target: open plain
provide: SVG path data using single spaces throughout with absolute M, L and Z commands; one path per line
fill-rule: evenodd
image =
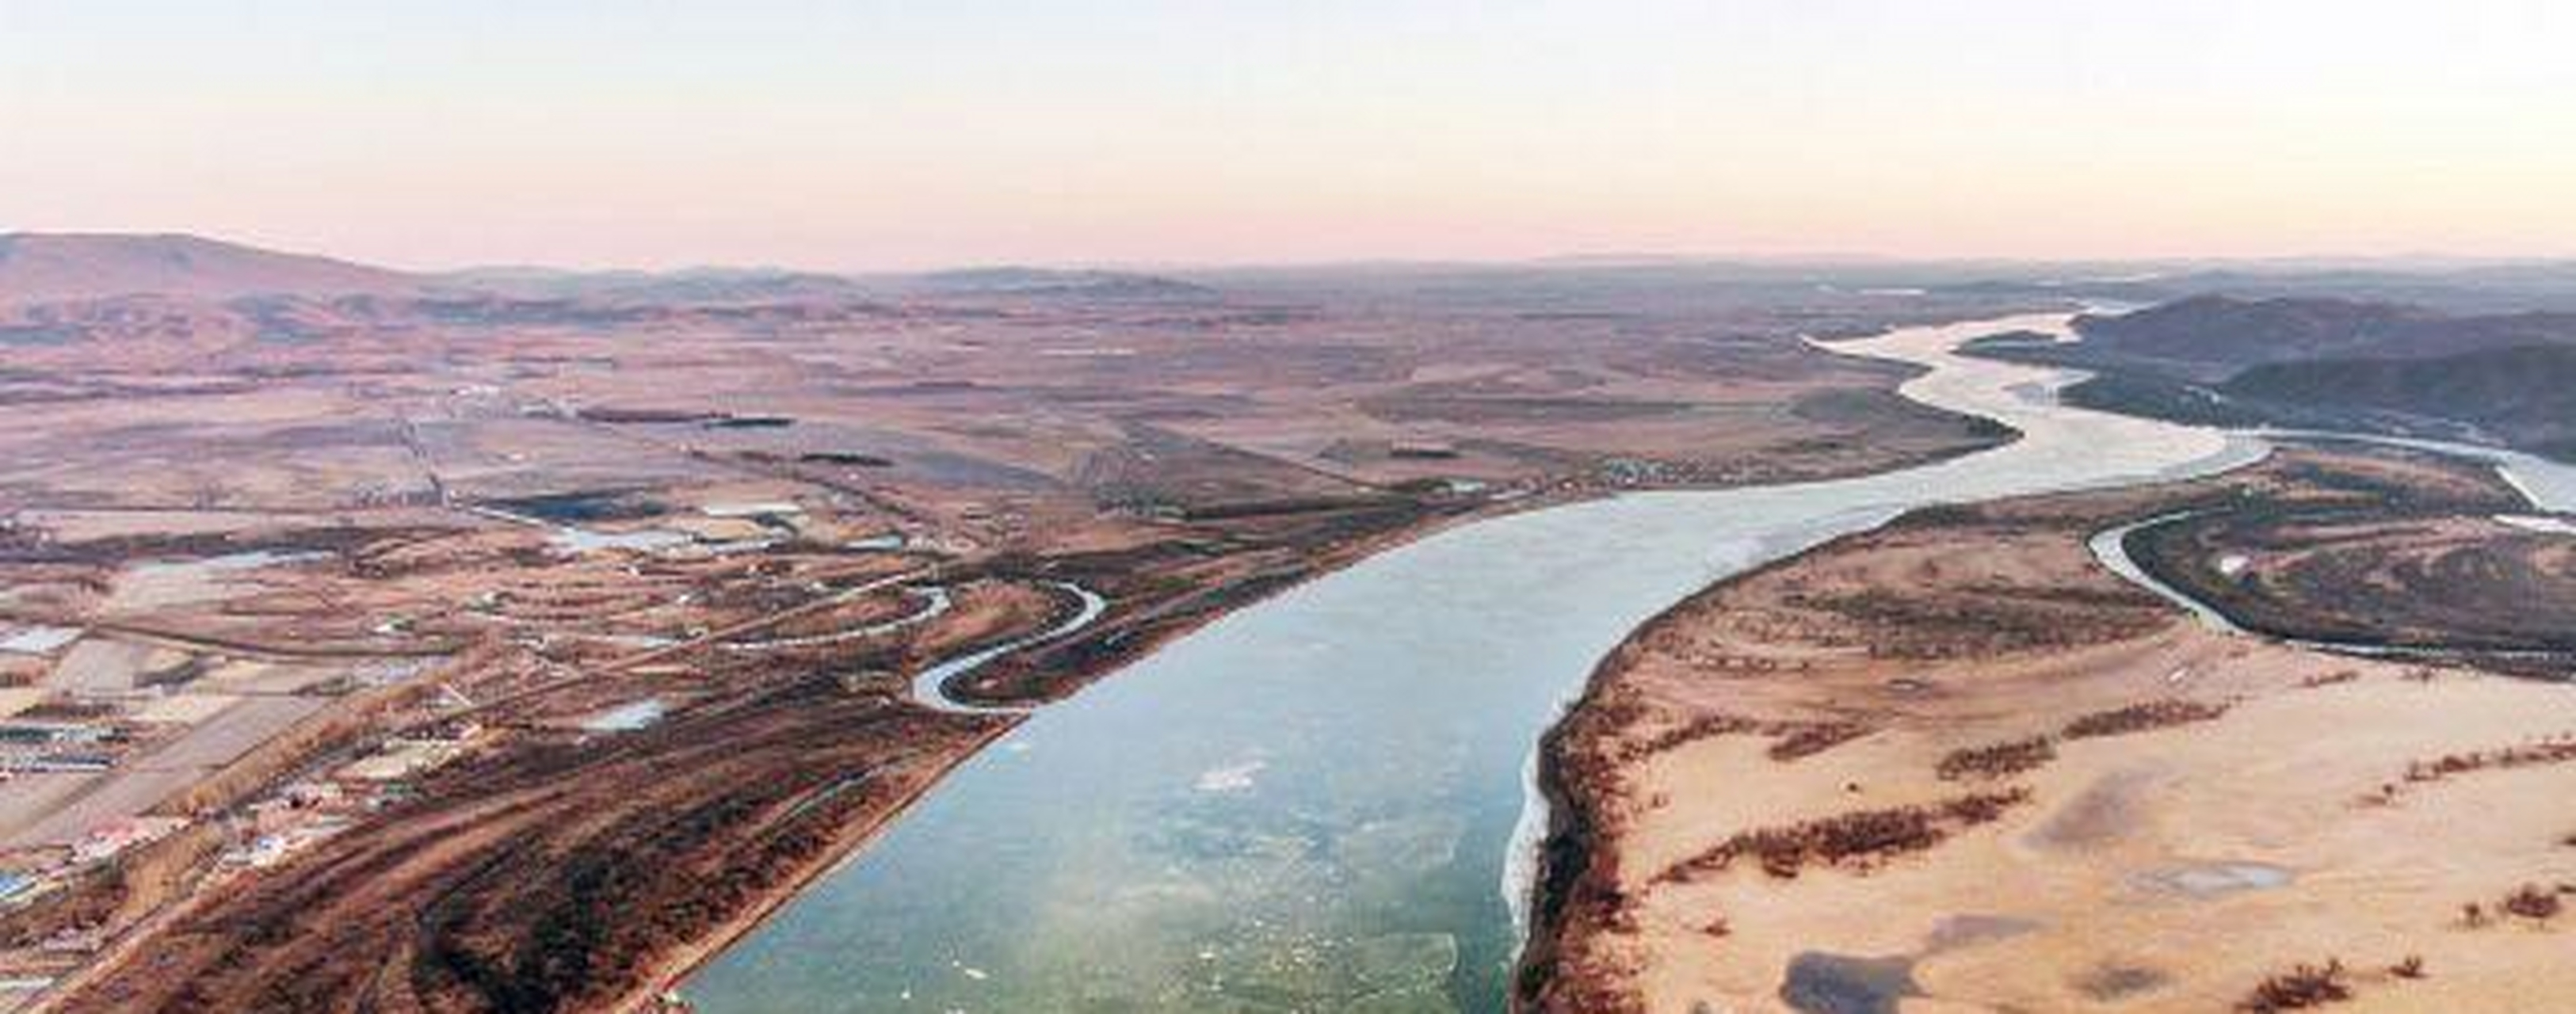
M 1901 368 L 1827 354 L 1798 339 L 2007 308 L 1992 299 L 1870 296 L 1789 279 L 1750 283 L 1613 270 L 1426 274 L 1394 289 L 1305 272 L 1208 279 L 1030 272 L 858 283 L 790 278 L 716 291 L 681 283 L 610 291 L 279 266 L 239 247 L 190 248 L 204 276 L 172 294 L 125 294 L 116 259 L 76 238 L 20 237 L 12 249 L 95 259 L 85 284 L 10 301 L 0 427 L 0 663 L 8 681 L 0 972 L 14 1001 L 45 1009 L 594 1009 L 642 1003 L 837 861 L 1017 717 L 1210 618 L 1447 521 L 1622 490 L 1850 474 L 1990 447 L 2009 434 L 1896 397 Z M 998 710 L 925 707 L 908 683 L 924 667 L 1055 627 L 1078 607 L 1070 587 L 1110 603 L 1098 622 L 958 674 L 948 691 Z M 251 291 L 221 285 L 227 257 L 245 262 Z

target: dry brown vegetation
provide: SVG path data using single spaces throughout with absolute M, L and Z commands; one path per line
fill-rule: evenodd
M 1813 597 L 1805 605 L 1838 614 L 1868 634 L 1856 642 L 1873 657 L 1920 660 L 1986 657 L 2008 653 L 2047 650 L 2136 636 L 2158 625 L 2153 615 L 2102 606 L 2136 605 L 2134 593 L 2124 589 L 2084 590 L 2055 589 L 2044 593 L 2001 585 L 1955 589 L 1936 600 L 1875 588 L 1845 594 Z
M 1767 723 L 1739 715 L 1719 713 L 1701 716 L 1641 739 L 1622 744 L 1621 753 L 1624 760 L 1633 761 L 1671 750 L 1684 745 L 1717 736 L 1757 733 L 1769 727 Z
M 1520 985 L 1530 1008 L 1566 1012 L 1757 1008 L 1776 1002 L 1807 954 L 1889 956 L 1927 1006 L 2051 1010 L 2106 1003 L 2159 1012 L 2223 1007 L 2268 978 L 2259 1009 L 2291 1010 L 2335 991 L 2396 984 L 2443 968 L 2419 996 L 2465 1009 L 2569 982 L 2545 932 L 2453 934 L 2440 902 L 2559 870 L 2568 830 L 2547 807 L 2498 807 L 2502 785 L 2467 787 L 2412 807 L 2335 805 L 2413 757 L 2432 779 L 2504 763 L 2566 792 L 2556 746 L 2571 712 L 2563 691 L 2460 664 L 2416 680 L 2430 662 L 2355 658 L 2214 633 L 2098 569 L 2085 541 L 2124 522 L 2189 509 L 2253 509 L 2278 501 L 2341 511 L 2357 526 L 2392 499 L 2389 483 L 2429 482 L 2451 503 L 2487 505 L 2503 487 L 2491 475 L 2358 451 L 2299 449 L 2229 477 L 2166 489 L 2042 498 L 1922 512 L 1721 584 L 1651 622 L 1613 653 L 1547 751 L 1571 830 L 1552 839 L 1545 926 Z M 1763 745 L 1742 737 L 1783 721 L 1854 723 L 1882 733 L 1797 765 L 1765 764 Z M 2362 972 L 2335 963 L 2275 974 L 2264 953 L 2286 933 L 2328 952 L 2387 954 Z M 1961 834 L 1939 814 L 1965 787 L 2029 795 L 2000 809 L 1990 833 Z M 2492 897 L 2472 907 L 2478 921 L 2546 925 Z M 2534 914 L 2572 900 L 2535 885 L 2512 904 Z M 2195 551 L 2253 554 L 2267 568 L 2273 548 L 2216 543 Z M 2411 538 L 2465 539 L 2471 530 L 2422 524 Z M 2055 617 L 2090 612 L 2079 624 L 2028 637 Z M 2007 624 L 1991 610 L 2027 609 Z
M 2497 905 L 2498 910 L 2510 915 L 2545 923 L 2561 914 L 2564 906 L 2560 896 L 2562 891 L 2533 884 L 2523 884 L 2507 894 Z
M 2028 790 L 2017 788 L 2001 791 L 1964 794 L 1928 806 L 1916 805 L 1858 811 L 1786 826 L 1743 832 L 1662 872 L 1657 880 L 1682 883 L 1728 869 L 1738 858 L 1757 858 L 1763 871 L 1773 877 L 1794 878 L 1810 863 L 1864 870 L 1897 855 L 1931 849 L 1959 830 L 1994 821 L 2007 810 L 2030 799 Z
M 1877 731 L 1866 723 L 1844 720 L 1766 720 L 1724 713 L 1700 716 L 1641 738 L 1625 742 L 1619 749 L 1622 757 L 1632 762 L 1713 737 L 1729 735 L 1758 735 L 1773 739 L 1764 752 L 1771 760 L 1787 763 L 1818 754 Z
M 2219 718 L 2228 710 L 2226 705 L 2179 699 L 2165 699 L 2133 704 L 2081 716 L 2066 725 L 2061 734 L 2068 739 L 2082 739 L 2129 734 Z
M 2576 762 L 2576 733 L 2561 733 L 2533 743 L 2470 752 L 2447 754 L 2433 759 L 2409 762 L 2403 776 L 2405 786 L 2427 785 L 2479 771 L 2502 770 Z M 2397 785 L 2382 786 L 2382 799 L 2393 800 L 2400 791 Z
M 1866 723 L 1844 720 L 1796 723 L 1787 723 L 1785 733 L 1766 749 L 1766 755 L 1774 761 L 1789 762 L 1814 755 L 1868 735 L 1874 730 Z
M 2289 971 L 2272 976 L 2259 983 L 2250 995 L 2238 1004 L 2237 1009 L 2252 1014 L 2274 1014 L 2284 1011 L 2308 1009 L 2349 1000 L 2352 996 L 2346 970 L 2338 959 L 2330 959 L 2322 965 L 2298 964 Z
M 1936 773 L 1942 780 L 1959 780 L 1971 777 L 2000 778 L 2038 768 L 2056 757 L 2055 737 L 2040 735 L 2027 738 L 1979 747 L 1958 749 L 1944 756 L 1937 766 Z

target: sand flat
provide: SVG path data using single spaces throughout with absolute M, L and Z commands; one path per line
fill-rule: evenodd
M 2357 803 L 2414 759 L 2522 741 L 2533 734 L 2576 729 L 2576 692 L 2526 680 L 2462 676 L 2415 684 L 2394 667 L 2374 665 L 2362 681 L 2253 699 L 2207 725 L 2076 743 L 2029 782 L 2043 802 L 1913 860 L 1864 874 L 1817 870 L 1785 883 L 1748 870 L 1712 883 L 1650 890 L 1640 982 L 1653 1010 L 1687 1010 L 1693 1001 L 1722 996 L 1766 1009 L 1789 961 L 1809 949 L 1861 955 L 1921 955 L 1914 974 L 1929 995 L 2043 1010 L 2118 998 L 2141 1010 L 2208 1010 L 2235 1002 L 2249 984 L 2288 962 L 2335 956 L 2384 964 L 2418 953 L 2432 966 L 2488 964 L 2500 948 L 2568 946 L 2517 926 L 2472 933 L 2456 927 L 2458 906 L 2525 882 L 2576 879 L 2576 852 L 2557 843 L 2573 829 L 2565 812 L 2528 803 L 2576 793 L 2576 767 L 2483 773 L 2386 807 Z M 1635 852 L 1647 870 L 1706 846 L 1714 830 L 1775 824 L 1858 779 L 1860 802 L 1938 793 L 1930 778 L 1875 779 L 1905 759 L 1934 760 L 1936 739 L 1893 736 L 1783 778 L 1746 775 L 1771 765 L 1750 740 L 1720 740 L 1663 763 L 1651 783 L 1676 800 L 1687 785 L 1728 785 L 1640 818 Z M 1970 915 L 2026 921 L 2034 927 L 2003 939 L 1926 954 L 1943 922 Z M 2258 864 L 2290 871 L 2286 884 L 2189 888 L 2221 877 L 2228 864 Z M 2234 665 L 2284 675 L 2303 663 L 2287 650 L 2258 652 Z M 2153 972 L 2118 995 L 2084 996 L 2125 969 Z M 2070 817 L 2104 826 L 2085 834 L 2053 834 Z M 2388 1009 L 2425 1009 L 2423 995 L 2391 996 Z M 1713 942 L 1703 927 L 1724 917 L 1733 933 Z
M 2520 885 L 2576 885 L 2576 815 L 2555 802 L 2576 796 L 2576 761 L 2486 766 L 2444 777 L 2410 781 L 2409 766 L 2576 739 L 2576 690 L 2558 682 L 2333 654 L 2206 628 L 2094 566 L 2082 545 L 2104 516 L 2154 507 L 2151 494 L 2124 494 L 1896 527 L 1839 542 L 1785 565 L 1716 588 L 1642 629 L 1594 686 L 1569 757 L 1592 778 L 1610 892 L 1579 893 L 1560 945 L 1594 1008 L 1663 1011 L 2227 1010 L 2295 963 L 2340 960 L 2354 999 L 2336 1010 L 2554 1011 L 2576 982 L 2576 913 L 2545 921 L 2492 915 Z M 1937 842 L 1839 863 L 1810 858 L 1785 877 L 1748 858 L 1678 876 L 1672 870 L 1741 833 L 1942 801 L 1980 790 L 2028 793 L 1991 823 L 1949 827 Z M 2196 703 L 2217 716 L 2098 736 L 2071 736 L 2076 720 L 2167 700 Z M 2029 766 L 1941 774 L 1945 758 L 2045 736 L 2049 755 Z M 1786 727 L 1829 720 L 1863 731 L 1806 757 L 1777 757 Z M 2392 966 L 2420 958 L 2425 978 L 2399 977 Z M 2482 926 L 2463 919 L 2469 903 L 2490 916 Z

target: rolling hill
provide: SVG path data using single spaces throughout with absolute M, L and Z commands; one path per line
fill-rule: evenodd
M 418 276 L 325 257 L 278 252 L 182 234 L 19 233 L 0 234 L 0 304 L 68 301 L 138 295 L 223 299 L 257 295 L 387 294 L 409 292 L 422 287 Z
M 2070 403 L 2207 425 L 2343 429 L 2485 440 L 2576 461 L 2576 314 L 2545 312 L 2451 315 L 2411 304 L 2311 298 L 2245 299 L 2204 294 L 2126 314 L 2085 316 L 2077 322 L 2083 341 L 2066 345 L 2007 334 L 1974 342 L 1968 351 L 1997 358 L 2086 369 L 2098 375 L 2067 390 Z
M 2254 365 L 2330 358 L 2426 358 L 2497 348 L 2576 342 L 2576 314 L 2540 312 L 2454 316 L 2410 304 L 2310 298 L 2246 299 L 2214 295 L 2190 297 L 2124 315 L 2083 317 L 2076 324 L 2086 341 L 2065 351 L 2075 365 L 2146 370 L 2182 378 L 2213 381 Z
M 1198 299 L 1213 296 L 1214 291 L 1204 286 L 1157 275 L 1093 269 L 1056 269 L 1009 266 L 947 270 L 915 276 L 911 281 L 930 292 L 952 295 L 1006 296 L 1032 298 L 1076 298 L 1126 300 Z
M 2249 369 L 2219 387 L 2220 394 L 2236 402 L 2269 403 L 2465 422 L 2517 446 L 2564 459 L 2576 459 L 2576 345 L 2530 345 L 2415 359 L 2342 359 L 2270 364 Z

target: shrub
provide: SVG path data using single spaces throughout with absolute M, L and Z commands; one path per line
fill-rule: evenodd
M 2228 706 L 2180 699 L 2164 699 L 2136 704 L 2081 716 L 2065 726 L 2065 738 L 2078 739 L 2118 735 L 2218 718 L 2226 712 Z
M 2256 1014 L 2313 1008 L 2350 999 L 2351 991 L 2344 981 L 2345 971 L 2339 960 L 2329 959 L 2326 964 L 2319 966 L 2301 963 L 2288 972 L 2274 975 L 2261 982 L 2249 997 L 2238 1005 L 2239 1010 Z
M 1969 777 L 1998 778 L 2037 768 L 2054 759 L 2056 755 L 2053 736 L 2040 735 L 2024 739 L 1978 747 L 1953 750 L 1940 760 L 1935 771 L 1941 779 L 1954 781 Z
M 1785 734 L 1766 751 L 1770 759 L 1784 763 L 1819 753 L 1848 741 L 1868 735 L 1873 730 L 1867 725 L 1849 721 L 1802 723 L 1785 730 Z
M 2563 909 L 2563 904 L 2557 892 L 2545 889 L 2535 884 L 2525 884 L 2508 894 L 2498 906 L 2504 911 L 2515 916 L 2544 922 L 2558 916 Z
M 1810 862 L 1864 868 L 1893 855 L 1930 849 L 1958 829 L 1992 821 L 2012 806 L 2030 799 L 2028 790 L 2017 787 L 2006 791 L 1968 794 L 1931 805 L 1914 805 L 1846 813 L 1787 826 L 1738 833 L 1713 848 L 1666 869 L 1656 879 L 1667 882 L 1685 882 L 1703 873 L 1727 869 L 1737 859 L 1752 856 L 1771 877 L 1793 878 Z

